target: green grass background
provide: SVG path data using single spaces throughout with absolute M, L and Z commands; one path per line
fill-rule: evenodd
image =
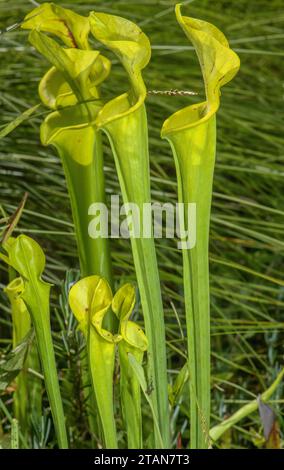
M 222 30 L 241 59 L 241 69 L 236 79 L 223 89 L 221 108 L 218 114 L 218 140 L 211 227 L 210 259 L 211 281 L 212 355 L 212 422 L 216 423 L 262 392 L 275 378 L 283 362 L 284 292 L 283 259 L 284 237 L 284 166 L 283 107 L 284 85 L 283 67 L 284 49 L 284 6 L 281 0 L 214 0 L 187 1 L 186 14 L 212 22 Z M 29 191 L 29 198 L 17 232 L 23 232 L 36 238 L 44 248 L 47 255 L 46 278 L 55 284 L 52 297 L 52 312 L 57 359 L 61 372 L 65 406 L 74 447 L 88 446 L 83 416 L 84 412 L 76 362 L 80 345 L 73 321 L 66 304 L 66 270 L 78 268 L 69 202 L 60 161 L 52 149 L 42 147 L 39 140 L 39 126 L 46 112 L 41 107 L 37 114 L 0 142 L 0 230 L 4 229 L 9 215 L 15 210 L 25 191 Z M 85 14 L 94 9 L 124 16 L 138 23 L 149 36 L 153 47 L 152 59 L 144 75 L 149 90 L 167 90 L 174 88 L 199 92 L 198 101 L 204 97 L 201 75 L 194 51 L 176 22 L 173 10 L 175 2 L 170 0 L 122 1 L 88 1 L 57 1 L 59 5 L 72 8 L 79 13 Z M 19 30 L 3 33 L 6 28 L 22 20 L 35 2 L 26 0 L 0 1 L 0 129 L 25 110 L 38 102 L 37 85 L 48 65 L 27 43 L 27 32 Z M 185 361 L 186 351 L 181 255 L 174 240 L 157 240 L 157 245 L 167 328 L 169 379 L 172 383 Z M 152 96 L 147 99 L 150 135 L 152 192 L 153 201 L 176 201 L 176 181 L 173 159 L 167 143 L 161 140 L 159 134 L 164 119 L 176 110 L 195 100 L 189 97 L 163 97 Z M 257 412 L 233 429 L 218 445 L 226 447 L 247 448 L 263 445 L 261 423 Z M 111 241 L 117 286 L 127 280 L 136 280 L 129 243 L 124 240 Z M 185 392 L 172 420 L 174 436 L 181 432 L 185 443 L 188 436 L 188 398 Z M 33 441 L 34 446 L 53 446 L 53 436 L 48 409 L 34 430 Z M 2 293 L 0 299 L 0 348 L 8 348 L 11 331 L 9 308 Z M 111 79 L 105 84 L 105 97 L 115 96 L 126 90 L 124 72 L 115 61 Z M 108 195 L 118 192 L 118 183 L 111 154 L 106 146 L 106 180 Z M 279 387 L 271 402 L 283 430 L 283 387 Z M 8 412 L 12 396 L 8 393 L 1 396 L 2 411 L 0 417 L 3 432 L 9 429 Z M 0 270 L 0 288 L 7 283 L 7 274 L 2 264 Z M 135 316 L 141 320 L 139 305 Z M 121 432 L 120 437 L 123 446 L 124 436 Z

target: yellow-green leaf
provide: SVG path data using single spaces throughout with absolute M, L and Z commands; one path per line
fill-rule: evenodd
M 141 73 L 148 63 L 151 56 L 151 49 L 149 39 L 136 24 L 126 19 L 117 16 L 94 12 L 90 16 L 91 31 L 95 38 L 115 53 L 123 65 L 129 77 L 131 88 L 129 92 L 122 95 L 107 103 L 98 116 L 97 124 L 100 128 L 108 122 L 121 117 L 136 110 L 140 106 L 142 105 L 146 97 L 146 88 Z
M 105 443 L 108 448 L 113 448 L 117 447 L 116 431 L 115 426 L 113 406 L 113 375 L 114 371 L 116 342 L 121 340 L 120 335 L 113 335 L 103 328 L 103 321 L 112 301 L 112 293 L 109 285 L 106 280 L 98 276 L 90 276 L 82 279 L 72 286 L 69 293 L 69 303 L 72 310 L 79 323 L 79 327 L 83 332 L 86 338 L 88 358 L 93 387 L 102 425 L 104 435 Z
M 11 305 L 12 318 L 13 326 L 13 347 L 16 347 L 20 342 L 27 334 L 31 327 L 31 323 L 30 316 L 27 310 L 27 308 L 21 296 L 24 290 L 24 283 L 22 278 L 16 278 L 8 284 L 4 290 L 8 297 Z
M 112 299 L 112 293 L 109 285 L 105 279 L 95 275 L 96 276 L 90 276 L 80 280 L 70 288 L 69 299 L 70 306 L 79 323 L 79 326 L 83 333 L 87 335 L 88 328 L 91 324 L 95 328 L 98 334 L 107 341 L 111 342 L 115 342 L 120 338 L 113 335 L 102 327 L 103 319 L 111 305 Z
M 129 91 L 108 102 L 98 114 L 95 124 L 107 134 L 112 148 L 124 203 L 136 203 L 143 214 L 143 204 L 151 202 L 150 184 L 147 117 L 144 103 L 146 96 L 146 89 L 142 76 L 142 71 L 149 61 L 151 53 L 150 43 L 147 37 L 137 25 L 130 21 L 120 17 L 95 12 L 90 14 L 90 21 L 92 34 L 118 57 L 125 69 L 130 83 Z M 153 402 L 163 434 L 163 440 L 166 446 L 169 445 L 169 412 L 167 392 L 167 376 L 164 317 L 155 247 L 153 238 L 141 238 L 130 236 L 134 262 L 141 299 L 147 338 L 149 342 L 148 374 L 154 386 Z M 128 341 L 134 341 L 137 345 L 137 329 L 130 326 L 123 334 Z M 159 447 L 161 442 L 155 428 L 155 445 Z M 141 215 L 140 222 L 142 228 L 143 221 Z M 124 342 L 130 347 L 129 343 Z
M 236 53 L 230 48 L 227 40 L 221 31 L 213 25 L 204 21 L 184 16 L 181 13 L 181 3 L 176 6 L 176 15 L 179 23 L 186 35 L 193 44 L 199 60 L 203 76 L 207 100 L 203 103 L 189 106 L 179 111 L 166 120 L 163 126 L 162 132 L 162 136 L 166 137 L 177 131 L 196 126 L 210 119 L 218 110 L 220 103 L 220 88 L 231 80 L 235 76 L 239 69 L 240 65 L 240 60 Z
M 61 398 L 51 333 L 50 320 L 50 309 L 49 305 L 50 285 L 42 280 L 42 275 L 45 265 L 45 256 L 43 251 L 37 242 L 31 238 L 24 235 L 20 235 L 15 239 L 10 237 L 4 245 L 4 249 L 8 252 L 7 262 L 18 272 L 22 279 L 24 288 L 21 291 L 20 295 L 31 317 L 35 330 L 38 348 L 45 379 L 45 383 L 53 417 L 56 432 L 60 448 L 67 448 L 68 444 L 64 418 L 63 406 Z
M 29 36 L 29 40 L 36 49 L 49 60 L 64 77 L 79 102 L 92 98 L 91 89 L 90 74 L 99 55 L 99 51 L 83 50 L 69 48 L 67 49 L 60 46 L 55 40 L 36 30 L 32 30 Z
M 176 5 L 176 14 L 178 22 L 194 46 L 200 63 L 206 94 L 206 101 L 186 107 L 176 112 L 165 121 L 162 130 L 162 137 L 168 140 L 172 149 L 176 167 L 178 186 L 178 198 L 183 208 L 180 214 L 183 219 L 184 230 L 187 235 L 187 239 L 182 238 L 184 291 L 188 344 L 188 362 L 190 381 L 190 448 L 206 448 L 210 445 L 208 431 L 210 424 L 210 301 L 208 255 L 210 217 L 213 179 L 216 149 L 216 113 L 220 104 L 220 88 L 234 77 L 239 68 L 240 62 L 238 56 L 230 48 L 225 36 L 213 25 L 204 21 L 183 16 L 181 12 L 181 5 Z M 194 222 L 190 220 L 188 213 L 189 204 L 196 204 L 196 216 Z
M 125 284 L 117 291 L 113 299 L 112 303 L 112 307 L 113 311 L 117 316 L 120 322 L 120 333 L 123 338 L 129 345 L 142 351 L 144 351 L 147 349 L 148 343 L 147 339 L 142 329 L 135 323 L 129 320 L 134 308 L 135 304 L 135 288 L 130 284 Z
M 80 15 L 68 9 L 65 9 L 53 3 L 44 3 L 33 10 L 26 16 L 22 25 L 22 29 L 37 29 L 38 31 L 42 31 L 50 33 L 58 37 L 69 47 L 85 49 L 89 49 L 88 37 L 90 29 L 88 18 Z

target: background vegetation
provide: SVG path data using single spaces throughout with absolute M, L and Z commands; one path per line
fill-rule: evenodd
M 212 423 L 220 421 L 268 387 L 283 364 L 283 335 L 284 279 L 282 270 L 284 241 L 284 168 L 283 105 L 284 7 L 280 0 L 237 1 L 215 0 L 188 0 L 187 14 L 213 22 L 224 31 L 234 49 L 240 56 L 242 64 L 240 74 L 223 92 L 221 109 L 218 115 L 218 141 L 211 229 L 211 307 L 212 329 Z M 88 443 L 78 361 L 80 341 L 75 329 L 75 322 L 67 307 L 66 296 L 68 283 L 75 278 L 78 267 L 70 208 L 60 161 L 52 149 L 42 147 L 39 140 L 39 126 L 46 111 L 42 107 L 35 115 L 0 142 L 0 230 L 4 229 L 9 215 L 16 209 L 25 191 L 30 195 L 17 232 L 29 234 L 38 240 L 46 251 L 48 263 L 47 279 L 56 286 L 52 291 L 54 338 L 64 400 L 73 447 L 86 447 Z M 124 16 L 137 22 L 149 36 L 153 47 L 152 60 L 144 75 L 149 90 L 195 90 L 203 98 L 203 85 L 195 54 L 176 22 L 173 12 L 174 0 L 115 1 L 103 0 L 66 1 L 57 0 L 58 4 L 84 14 L 94 9 Z M 18 29 L 8 32 L 3 31 L 23 19 L 36 3 L 31 0 L 0 0 L 0 96 L 1 110 L 0 129 L 25 110 L 38 102 L 37 85 L 48 65 L 27 43 L 27 32 Z M 175 241 L 156 240 L 166 317 L 169 376 L 170 384 L 185 362 L 186 349 L 181 260 Z M 160 139 L 159 134 L 164 118 L 194 99 L 187 97 L 148 96 L 148 108 L 150 135 L 152 190 L 153 201 L 176 201 L 176 183 L 173 159 L 168 145 Z M 220 447 L 250 448 L 264 445 L 260 419 L 256 412 L 220 440 Z M 122 240 L 111 240 L 111 246 L 117 284 L 135 279 L 129 242 Z M 47 406 L 43 417 L 34 416 L 33 446 L 54 446 L 50 414 Z M 10 347 L 11 329 L 8 302 L 0 289 L 0 347 L 3 353 Z M 181 431 L 184 444 L 187 440 L 188 414 L 187 397 L 185 392 L 172 420 L 176 439 Z M 0 435 L 9 431 L 12 393 L 12 386 L 0 398 Z M 112 77 L 105 85 L 107 94 L 114 97 L 126 89 L 124 73 L 118 64 L 113 67 Z M 107 149 L 106 180 L 108 194 L 118 193 L 118 184 L 112 157 Z M 280 426 L 283 430 L 283 386 L 280 386 L 272 401 Z M 6 268 L 0 264 L 0 288 L 7 284 Z M 137 305 L 136 320 L 142 320 Z M 121 433 L 120 439 L 123 446 L 124 437 Z

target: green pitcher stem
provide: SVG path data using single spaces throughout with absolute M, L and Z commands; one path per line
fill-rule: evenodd
M 107 342 L 99 336 L 92 326 L 90 328 L 88 342 L 88 350 L 90 373 L 98 411 L 99 411 L 100 418 L 103 435 L 104 447 L 108 449 L 114 449 L 118 448 L 114 415 L 113 402 L 113 376 L 115 357 L 115 345 Z
M 78 326 L 86 339 L 86 346 L 88 357 L 89 368 L 95 399 L 103 433 L 103 442 L 106 448 L 117 448 L 116 429 L 114 415 L 113 390 L 113 380 L 115 365 L 116 341 L 120 339 L 117 335 L 113 335 L 103 327 L 103 320 L 105 315 L 111 306 L 112 298 L 112 292 L 109 285 L 105 279 L 95 275 L 86 277 L 82 279 L 73 285 L 69 292 L 69 304 L 79 324 Z
M 127 449 L 143 449 L 142 428 L 141 396 L 140 385 L 131 368 L 129 362 L 129 353 L 133 355 L 139 364 L 142 364 L 144 353 L 132 347 L 129 347 L 125 342 L 121 342 L 119 346 L 120 376 L 120 389 L 122 409 L 122 413 L 125 424 L 127 435 Z
M 88 214 L 89 208 L 93 203 L 105 203 L 105 187 L 103 161 L 102 140 L 99 132 L 94 132 L 94 157 L 92 161 L 89 165 L 83 165 L 78 163 L 69 155 L 63 154 L 59 151 L 64 169 L 71 205 L 81 269 L 81 276 L 84 277 L 95 274 L 103 277 L 107 280 L 111 287 L 113 286 L 112 269 L 109 245 L 109 240 L 106 238 L 96 238 L 94 239 L 89 236 L 88 229 L 90 218 Z M 100 434 L 98 422 L 95 416 L 96 403 L 92 393 L 88 362 L 88 358 L 83 354 L 81 355 L 82 367 L 82 379 L 84 387 L 84 393 L 89 402 L 90 410 L 88 417 L 89 424 L 92 434 Z M 113 331 L 116 326 L 116 319 L 110 310 L 106 316 L 104 324 L 108 330 Z M 82 145 L 82 154 L 84 151 L 84 145 Z
M 51 332 L 50 315 L 50 285 L 42 280 L 41 276 L 44 270 L 45 264 L 45 256 L 40 246 L 31 238 L 21 234 L 17 238 L 8 240 L 4 248 L 9 255 L 3 259 L 16 270 L 20 276 L 19 281 L 22 285 L 19 294 L 19 298 L 22 299 L 30 315 L 35 331 L 36 340 L 41 364 L 43 371 L 46 389 L 49 401 L 59 448 L 68 448 L 68 444 L 64 413 L 59 384 Z
M 179 202 L 184 204 L 183 212 L 186 231 L 190 233 L 193 229 L 188 219 L 188 204 L 196 203 L 196 242 L 194 247 L 183 249 L 184 290 L 185 298 L 186 320 L 188 343 L 188 359 L 190 382 L 190 447 L 194 449 L 208 448 L 209 444 L 210 409 L 210 308 L 209 285 L 209 259 L 208 255 L 209 233 L 213 178 L 215 159 L 216 135 L 216 120 L 214 116 L 201 126 L 169 138 L 173 151 L 177 171 Z
M 65 420 L 57 374 L 56 362 L 53 347 L 50 325 L 47 325 L 46 328 L 42 328 L 42 324 L 34 319 L 34 324 L 36 333 L 38 350 L 41 358 L 41 363 L 45 380 L 46 389 L 52 413 L 59 448 L 64 449 L 68 448 L 68 443 L 65 425 Z
M 88 229 L 90 218 L 88 214 L 89 208 L 93 203 L 105 203 L 105 190 L 102 147 L 101 137 L 99 133 L 95 133 L 94 146 L 94 157 L 92 163 L 88 165 L 82 165 L 73 160 L 71 155 L 61 155 L 69 192 L 77 242 L 82 276 L 83 277 L 95 274 L 102 276 L 112 285 L 112 271 L 109 247 L 109 240 L 106 238 L 96 238 L 94 239 L 89 236 Z M 82 143 L 82 154 L 84 151 L 84 146 Z
M 71 155 L 61 154 L 70 200 L 75 230 L 82 277 L 93 275 L 99 275 L 107 280 L 112 289 L 113 283 L 112 265 L 108 238 L 90 238 L 88 231 L 89 223 L 91 219 L 88 213 L 90 206 L 94 203 L 106 203 L 105 190 L 104 168 L 102 144 L 102 138 L 99 132 L 94 132 L 94 157 L 92 161 L 89 165 L 83 165 L 76 162 Z M 114 315 L 110 311 L 106 316 L 104 326 L 111 331 L 115 330 L 117 323 Z M 84 146 L 82 142 L 82 155 L 84 151 Z
M 176 112 L 163 123 L 162 136 L 170 142 L 174 155 L 177 173 L 179 202 L 186 205 L 181 211 L 184 215 L 185 229 L 189 233 L 196 228 L 196 240 L 190 240 L 190 244 L 183 252 L 185 301 L 188 342 L 188 356 L 190 388 L 190 448 L 195 449 L 209 448 L 210 444 L 209 430 L 210 426 L 210 312 L 208 250 L 210 217 L 216 146 L 216 114 L 220 105 L 220 88 L 234 78 L 240 67 L 239 57 L 230 49 L 229 44 L 223 33 L 213 25 L 204 21 L 182 15 L 181 8 L 182 4 L 177 4 L 175 9 L 177 20 L 196 51 L 202 72 L 207 101 L 187 106 Z M 196 223 L 194 227 L 188 215 L 188 204 L 196 204 Z
M 147 355 L 148 359 L 148 375 L 149 385 L 152 390 L 153 401 L 165 447 L 169 447 L 169 413 L 167 373 L 167 364 L 164 317 L 160 283 L 154 239 L 151 231 L 151 238 L 131 237 L 131 243 L 134 263 L 140 295 L 145 325 L 146 334 L 149 344 Z M 134 203 L 138 206 L 140 215 L 140 225 L 141 231 L 143 226 L 143 215 L 144 203 L 151 203 L 147 119 L 144 104 L 132 114 L 124 118 L 121 125 L 119 120 L 108 124 L 104 129 L 108 136 L 112 147 L 124 203 Z M 160 441 L 155 428 L 155 445 L 160 447 Z
M 143 311 L 146 335 L 149 343 L 147 355 L 148 361 L 148 376 L 150 391 L 153 387 L 153 401 L 158 418 L 160 429 L 165 447 L 169 449 L 169 405 L 168 400 L 167 365 L 165 334 L 163 307 L 161 297 L 158 267 L 156 259 L 156 253 L 153 239 L 135 239 L 131 239 L 133 256 Z M 156 434 L 156 445 L 160 447 L 160 440 Z

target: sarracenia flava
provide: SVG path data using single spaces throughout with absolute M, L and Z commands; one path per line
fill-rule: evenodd
M 142 446 L 142 423 L 140 397 L 140 386 L 136 379 L 133 375 L 128 360 L 128 353 L 133 354 L 138 362 L 142 363 L 144 352 L 147 348 L 147 340 L 142 330 L 133 322 L 129 320 L 135 303 L 135 292 L 133 287 L 128 284 L 122 287 L 113 298 L 110 287 L 106 280 L 98 276 L 90 276 L 78 281 L 71 289 L 69 295 L 70 306 L 79 323 L 79 327 L 85 335 L 91 375 L 97 405 L 103 430 L 104 443 L 107 448 L 118 448 L 114 413 L 113 394 L 113 378 L 114 374 L 116 345 L 118 344 L 120 364 L 120 382 L 123 416 L 128 438 L 128 448 L 138 448 Z M 114 335 L 103 327 L 104 317 L 111 305 L 120 322 L 119 333 Z
M 44 377 L 46 389 L 50 405 L 59 447 L 64 448 L 68 447 L 67 435 L 66 431 L 64 414 L 57 373 L 55 357 L 51 334 L 49 297 L 51 285 L 42 280 L 42 275 L 45 265 L 45 256 L 40 246 L 32 239 L 24 235 L 21 235 L 16 238 L 9 238 L 3 246 L 8 255 L 0 254 L 0 258 L 10 266 L 18 273 L 19 277 L 16 282 L 19 287 L 19 298 L 23 303 L 30 316 L 35 331 L 36 341 Z
M 173 152 L 177 174 L 179 202 L 184 204 L 184 213 L 181 220 L 185 221 L 185 231 L 190 232 L 187 210 L 188 204 L 196 203 L 196 243 L 193 248 L 183 247 L 184 288 L 188 341 L 188 359 L 191 397 L 190 428 L 190 448 L 208 448 L 209 444 L 210 409 L 210 322 L 208 253 L 209 231 L 213 176 L 214 171 L 216 144 L 216 116 L 220 103 L 220 88 L 231 80 L 239 69 L 240 64 L 238 56 L 231 50 L 225 36 L 214 26 L 204 21 L 182 16 L 180 5 L 176 5 L 176 12 L 177 20 L 187 36 L 193 44 L 199 60 L 202 71 L 206 94 L 206 101 L 198 104 L 189 106 L 177 112 L 165 121 L 162 130 L 162 137 L 168 140 Z
M 91 30 L 95 38 L 117 55 L 127 74 L 130 84 L 130 90 L 107 103 L 98 114 L 96 120 L 96 125 L 107 134 L 112 148 L 123 198 L 125 205 L 133 203 L 139 208 L 138 218 L 129 205 L 128 219 L 136 217 L 136 228 L 138 219 L 139 226 L 143 228 L 143 204 L 151 202 L 148 142 L 148 130 L 146 112 L 144 103 L 147 92 L 141 73 L 150 60 L 151 50 L 149 40 L 139 27 L 132 22 L 120 17 L 101 13 L 91 13 L 90 18 Z M 164 445 L 169 447 L 169 407 L 167 391 L 167 372 L 164 319 L 159 277 L 154 241 L 151 230 L 148 238 L 139 237 L 135 231 L 130 229 L 130 235 L 134 262 L 141 300 L 145 324 L 146 335 L 149 343 L 148 352 L 148 380 L 153 386 L 153 401 L 163 439 Z M 160 448 L 161 442 L 155 426 L 155 445 Z
M 44 75 L 39 86 L 39 94 L 43 104 L 54 111 L 45 120 L 41 127 L 41 140 L 44 145 L 53 145 L 57 150 L 61 158 L 65 173 L 71 204 L 75 229 L 82 276 L 86 276 L 94 274 L 104 276 L 112 286 L 112 275 L 111 260 L 108 239 L 104 238 L 91 238 L 88 233 L 89 217 L 88 213 L 91 203 L 105 203 L 105 187 L 103 167 L 103 155 L 101 137 L 94 125 L 95 118 L 102 106 L 99 89 L 100 84 L 108 77 L 111 65 L 109 60 L 96 51 L 91 50 L 88 39 L 90 28 L 88 18 L 80 15 L 51 3 L 44 3 L 28 14 L 22 24 L 22 28 L 31 30 L 29 39 L 33 46 L 52 64 L 52 68 Z M 48 33 L 63 41 L 61 45 L 44 33 Z
M 90 371 L 106 447 L 117 447 L 117 441 L 113 405 L 113 376 L 116 345 L 118 345 L 121 370 L 121 394 L 123 415 L 127 431 L 129 447 L 140 447 L 142 439 L 140 388 L 137 379 L 129 365 L 129 357 L 134 357 L 139 369 L 147 345 L 147 376 L 155 418 L 155 447 L 170 447 L 169 412 L 164 316 L 152 228 L 144 239 L 135 233 L 134 217 L 137 228 L 137 216 L 131 204 L 135 203 L 139 210 L 138 225 L 144 236 L 143 218 L 145 203 L 151 203 L 150 188 L 147 117 L 144 103 L 147 93 L 141 73 L 150 60 L 151 50 L 149 40 L 137 25 L 121 17 L 93 12 L 87 18 L 52 4 L 42 4 L 27 16 L 22 26 L 31 30 L 29 37 L 31 44 L 53 64 L 40 83 L 39 91 L 42 102 L 53 111 L 45 120 L 41 128 L 41 141 L 56 147 L 63 163 L 71 202 L 83 279 L 70 290 L 70 304 L 86 338 Z M 168 140 L 173 150 L 177 173 L 179 202 L 183 203 L 184 211 L 181 218 L 185 223 L 184 230 L 189 233 L 191 229 L 186 207 L 193 202 L 197 206 L 196 243 L 193 247 L 183 246 L 184 285 L 188 343 L 188 361 L 191 398 L 190 413 L 190 448 L 205 448 L 209 446 L 210 410 L 210 330 L 208 248 L 209 226 L 216 144 L 216 115 L 220 102 L 220 88 L 234 77 L 239 67 L 239 58 L 230 48 L 224 35 L 214 26 L 206 22 L 182 16 L 179 4 L 176 11 L 178 22 L 195 47 L 201 67 L 206 91 L 206 101 L 179 111 L 164 122 L 162 137 Z M 147 339 L 138 327 L 129 320 L 135 300 L 133 288 L 127 285 L 120 289 L 113 298 L 111 293 L 112 281 L 109 245 L 106 238 L 90 239 L 88 231 L 88 211 L 93 203 L 105 201 L 101 131 L 105 132 L 109 140 L 113 153 L 124 203 L 129 207 L 128 217 L 132 250 L 144 317 Z M 126 71 L 130 86 L 130 90 L 105 104 L 100 99 L 99 85 L 109 76 L 110 62 L 97 51 L 92 50 L 88 40 L 90 31 L 95 38 L 116 55 Z M 111 308 L 120 323 L 117 335 L 109 322 L 103 321 Z M 63 46 L 55 41 L 50 35 L 61 39 Z
M 120 182 L 125 202 L 138 202 L 141 209 L 144 202 L 150 202 L 149 167 L 147 124 L 144 103 L 146 92 L 140 71 L 147 63 L 150 57 L 150 45 L 147 38 L 136 25 L 124 19 L 107 15 L 91 15 L 90 20 L 91 27 L 103 42 L 103 22 L 99 29 L 94 26 L 95 22 L 104 19 L 109 20 L 105 30 L 106 35 L 117 35 L 118 39 L 121 24 L 126 27 L 125 33 L 129 38 L 120 51 L 121 57 L 131 80 L 132 90 L 128 93 L 108 104 L 98 119 L 98 113 L 103 104 L 99 98 L 98 85 L 107 77 L 110 62 L 97 52 L 89 49 L 87 39 L 89 31 L 85 18 L 80 17 L 51 4 L 44 4 L 29 14 L 22 27 L 32 30 L 29 36 L 30 42 L 53 64 L 53 68 L 46 74 L 40 84 L 39 91 L 43 103 L 56 111 L 48 116 L 41 127 L 41 139 L 44 144 L 52 144 L 57 148 L 62 160 L 66 175 L 71 200 L 83 275 L 96 273 L 105 276 L 110 282 L 109 251 L 106 238 L 91 239 L 88 234 L 88 209 L 92 203 L 104 201 L 104 185 L 100 135 L 96 128 L 107 130 L 116 126 L 116 131 L 112 136 L 118 151 L 114 154 L 118 158 L 123 157 L 123 162 L 117 163 Z M 133 240 L 132 244 L 147 333 L 149 340 L 149 380 L 154 386 L 154 401 L 160 425 L 164 432 L 164 442 L 169 442 L 169 424 L 167 390 L 165 338 L 163 313 L 156 256 L 152 237 L 147 240 Z M 50 37 L 44 35 L 41 31 L 51 33 L 62 39 L 68 48 L 62 47 Z M 135 159 L 129 147 L 136 139 Z M 111 109 L 113 113 L 105 124 L 105 112 Z M 120 115 L 123 106 L 123 116 L 118 120 L 114 114 Z
M 30 30 L 29 39 L 35 48 L 52 64 L 52 68 L 45 74 L 39 85 L 39 95 L 44 105 L 53 110 L 44 121 L 41 127 L 41 140 L 44 145 L 52 145 L 57 149 L 63 165 L 71 204 L 82 276 L 97 275 L 104 276 L 112 287 L 112 273 L 111 258 L 108 238 L 91 238 L 88 233 L 89 217 L 89 209 L 92 203 L 105 203 L 105 186 L 103 166 L 103 154 L 101 136 L 94 124 L 98 112 L 102 106 L 99 87 L 109 74 L 111 64 L 109 60 L 96 51 L 90 49 L 88 38 L 90 30 L 89 19 L 54 4 L 44 3 L 27 15 L 22 27 Z M 90 406 L 89 421 L 91 432 L 95 433 L 97 425 L 94 415 L 94 404 L 90 395 Z M 82 355 L 84 389 L 85 397 L 89 397 L 88 378 L 85 372 L 88 368 Z M 110 310 L 105 321 L 109 328 L 113 330 L 115 317 Z M 62 41 L 62 45 L 43 33 L 49 33 Z

